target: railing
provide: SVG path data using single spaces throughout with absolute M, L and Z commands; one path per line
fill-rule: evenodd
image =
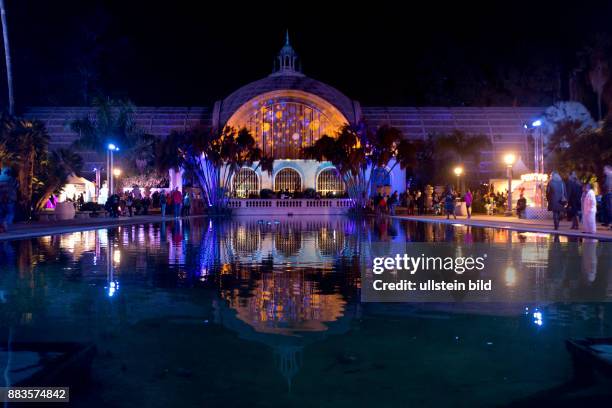
M 329 212 L 341 212 L 351 207 L 353 202 L 349 199 L 303 199 L 230 199 L 227 206 L 232 209 L 244 210 L 251 209 L 255 211 L 264 210 L 277 211 L 281 212 L 294 209 L 307 214 L 310 210 L 329 210 Z

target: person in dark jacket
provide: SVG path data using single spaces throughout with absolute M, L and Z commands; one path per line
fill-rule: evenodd
M 448 220 L 451 214 L 452 214 L 454 218 L 455 219 L 456 219 L 455 208 L 455 196 L 453 192 L 451 187 L 449 186 L 446 191 L 444 195 L 444 205 L 447 218 Z
M 568 180 L 567 187 L 568 215 L 571 219 L 572 223 L 571 229 L 579 230 L 579 219 L 581 208 L 582 185 L 578 179 L 575 172 L 572 172 Z
M 565 185 L 560 175 L 556 171 L 552 171 L 551 178 L 547 186 L 546 192 L 546 196 L 548 203 L 548 210 L 553 212 L 553 217 L 554 229 L 558 231 L 561 214 L 567 203 L 567 195 Z
M 520 193 L 520 197 L 517 201 L 516 210 L 518 218 L 521 219 L 525 217 L 525 213 L 527 206 L 527 201 L 525 197 L 524 198 L 524 193 L 522 190 Z

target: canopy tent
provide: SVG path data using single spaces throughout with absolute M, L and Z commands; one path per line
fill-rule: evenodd
M 66 201 L 67 199 L 76 200 L 82 193 L 85 202 L 93 201 L 95 194 L 95 183 L 92 182 L 82 177 L 79 177 L 73 174 L 68 177 L 67 181 L 62 190 L 59 196 L 59 202 Z

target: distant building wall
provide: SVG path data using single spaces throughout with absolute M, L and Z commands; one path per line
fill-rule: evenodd
M 531 168 L 533 164 L 533 156 L 523 124 L 542 114 L 544 107 L 371 107 L 361 107 L 362 118 L 370 125 L 388 124 L 400 129 L 407 138 L 425 140 L 428 136 L 448 133 L 455 129 L 460 129 L 470 134 L 485 134 L 492 140 L 492 148 L 482 152 L 480 172 L 484 178 L 495 176 L 504 170 L 501 158 L 505 152 L 511 151 L 521 156 L 525 164 Z M 147 132 L 156 136 L 165 137 L 173 131 L 185 130 L 198 125 L 208 127 L 212 126 L 212 108 L 204 107 L 138 107 L 134 115 L 137 125 Z M 79 107 L 34 107 L 27 110 L 25 116 L 32 119 L 38 119 L 45 123 L 51 137 L 51 148 L 68 147 L 78 136 L 68 128 L 71 120 L 96 113 L 94 109 Z M 104 164 L 105 158 L 91 152 L 81 152 L 85 161 L 85 170 L 89 171 Z M 469 170 L 470 162 L 465 164 Z
M 503 153 L 512 152 L 522 157 L 523 161 L 528 167 L 533 168 L 533 150 L 528 141 L 528 135 L 523 125 L 542 115 L 545 107 L 361 107 L 363 118 L 370 125 L 388 124 L 401 130 L 405 137 L 418 140 L 426 140 L 429 135 L 436 135 L 447 134 L 456 129 L 462 130 L 469 134 L 483 134 L 489 137 L 492 143 L 492 149 L 483 150 L 481 158 L 481 174 L 484 179 L 504 171 L 502 160 Z M 467 162 L 466 167 L 467 172 L 473 163 Z

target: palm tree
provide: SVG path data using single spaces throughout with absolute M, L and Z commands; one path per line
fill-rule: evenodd
M 5 4 L 4 5 L 4 0 L 0 0 L 0 15 L 2 24 L 3 32 L 3 39 L 5 52 L 5 56 L 7 76 L 8 95 L 9 105 L 9 114 L 14 116 L 14 93 L 12 71 L 8 33 Z
M 93 151 L 101 154 L 106 153 L 107 145 L 112 142 L 121 148 L 121 156 L 116 158 L 121 162 L 123 169 L 127 171 L 131 170 L 140 174 L 146 171 L 153 163 L 156 138 L 140 129 L 136 124 L 133 118 L 135 108 L 130 102 L 122 101 L 116 101 L 106 98 L 96 98 L 93 103 L 96 115 L 79 118 L 69 123 L 70 129 L 79 135 L 78 139 L 73 143 L 72 147 L 80 150 L 84 149 Z
M 336 167 L 344 182 L 349 196 L 352 200 L 356 209 L 361 210 L 366 207 L 373 171 L 367 172 L 368 168 L 385 168 L 394 160 L 389 171 L 392 171 L 398 164 L 402 169 L 415 163 L 416 153 L 416 146 L 404 138 L 401 132 L 396 128 L 386 125 L 379 127 L 373 132 L 364 125 L 355 126 L 346 125 L 340 129 L 335 138 L 325 135 L 319 139 L 311 146 L 304 149 L 305 157 L 321 161 L 329 161 Z
M 0 143 L 4 143 L 13 156 L 13 166 L 16 171 L 16 177 L 18 184 L 18 204 L 22 213 L 26 219 L 30 218 L 33 189 L 40 168 L 39 164 L 47 161 L 47 149 L 49 137 L 43 122 L 18 119 L 8 115 L 4 115 L 0 121 L 1 125 L 0 134 Z
M 42 210 L 52 194 L 62 188 L 70 175 L 80 176 L 83 166 L 83 160 L 81 156 L 75 152 L 69 149 L 59 149 L 51 153 L 45 167 L 45 172 L 41 179 L 40 188 L 38 192 L 35 208 L 38 210 Z
M 464 164 L 465 159 L 469 158 L 473 160 L 476 171 L 476 177 L 480 182 L 480 166 L 482 150 L 491 147 L 491 142 L 488 136 L 481 134 L 470 135 L 459 129 L 455 129 L 449 134 L 436 137 L 436 147 L 443 152 L 449 152 L 454 155 L 460 164 Z

